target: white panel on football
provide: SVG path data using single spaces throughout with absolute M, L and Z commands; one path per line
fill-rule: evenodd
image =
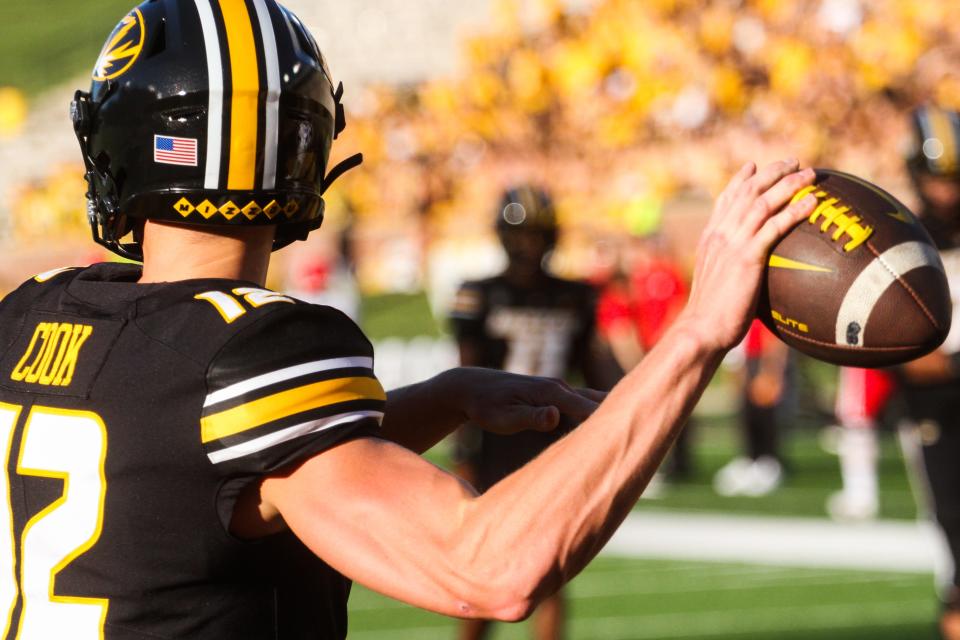
M 839 309 L 836 326 L 836 344 L 847 346 L 862 346 L 867 322 L 874 307 L 888 287 L 899 277 L 917 268 L 929 267 L 944 271 L 938 252 L 933 246 L 922 242 L 908 242 L 893 246 L 871 262 L 856 279 L 847 292 Z

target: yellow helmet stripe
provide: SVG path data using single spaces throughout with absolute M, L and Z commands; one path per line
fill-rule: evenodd
M 220 6 L 224 21 L 231 69 L 230 142 L 227 189 L 234 190 L 253 190 L 255 186 L 259 116 L 260 71 L 258 64 L 256 44 L 250 15 L 244 0 L 220 0 Z

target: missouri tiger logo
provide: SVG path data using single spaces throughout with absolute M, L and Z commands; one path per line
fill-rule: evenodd
M 143 16 L 137 8 L 124 17 L 111 34 L 99 56 L 93 74 L 93 80 L 98 81 L 104 81 L 117 78 L 131 68 L 138 58 L 143 48 L 146 35 Z

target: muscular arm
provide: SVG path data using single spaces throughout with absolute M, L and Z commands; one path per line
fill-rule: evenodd
M 418 453 L 423 453 L 454 431 L 467 420 L 467 413 L 463 404 L 461 388 L 470 386 L 463 375 L 455 370 L 443 373 L 430 380 L 398 389 L 389 392 L 382 430 L 383 437 Z M 460 355 L 460 364 L 464 367 L 475 367 L 480 363 L 474 342 L 460 340 L 458 344 Z
M 471 420 L 487 430 L 502 433 L 513 433 L 527 429 L 547 431 L 557 427 L 563 414 L 577 423 L 589 416 L 597 407 L 597 399 L 588 391 L 576 391 L 560 382 L 544 378 L 523 376 L 483 368 L 461 367 L 440 374 L 429 380 L 392 391 L 388 394 L 385 414 L 380 436 L 418 453 L 426 451 L 466 421 Z
M 768 248 L 813 207 L 809 198 L 774 216 L 795 191 L 813 180 L 812 172 L 794 173 L 795 163 L 777 163 L 755 176 L 752 166 L 745 167 L 721 197 L 703 239 L 698 264 L 699 282 L 683 315 L 646 360 L 620 383 L 585 424 L 479 498 L 468 486 L 393 443 L 366 438 L 345 443 L 261 484 L 259 515 L 267 523 L 281 518 L 300 539 L 333 567 L 378 591 L 415 605 L 450 615 L 515 620 L 525 617 L 539 601 L 577 573 L 597 553 L 629 511 L 666 452 L 726 350 L 741 338 L 752 311 Z
M 577 573 L 597 553 L 629 511 L 653 473 L 719 361 L 720 352 L 706 350 L 679 326 L 638 369 L 629 374 L 588 421 L 538 458 L 479 497 L 465 484 L 392 443 L 370 439 L 353 440 L 307 462 L 287 477 L 266 481 L 261 492 L 282 514 L 288 526 L 319 556 L 346 575 L 382 593 L 447 615 L 512 619 L 524 618 L 536 601 L 552 592 Z

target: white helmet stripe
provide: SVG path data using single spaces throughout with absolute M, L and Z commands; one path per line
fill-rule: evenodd
M 205 178 L 204 189 L 219 189 L 220 176 L 223 121 L 224 80 L 221 56 L 221 50 L 215 18 L 209 0 L 195 0 L 200 18 L 204 39 L 209 81 L 209 98 L 207 116 L 208 121 Z
M 846 293 L 837 316 L 836 333 L 836 344 L 859 347 L 863 345 L 863 337 L 870 314 L 883 294 L 898 278 L 915 269 L 923 267 L 936 268 L 943 273 L 944 269 L 937 250 L 927 243 L 914 241 L 895 245 L 873 260 L 859 275 Z M 853 332 L 849 329 L 854 323 L 857 328 Z
M 253 0 L 256 12 L 262 39 L 266 69 L 267 93 L 265 103 L 264 126 L 264 146 L 263 189 L 268 190 L 274 189 L 276 185 L 279 109 L 279 100 L 281 88 L 276 36 L 268 8 L 263 0 Z

